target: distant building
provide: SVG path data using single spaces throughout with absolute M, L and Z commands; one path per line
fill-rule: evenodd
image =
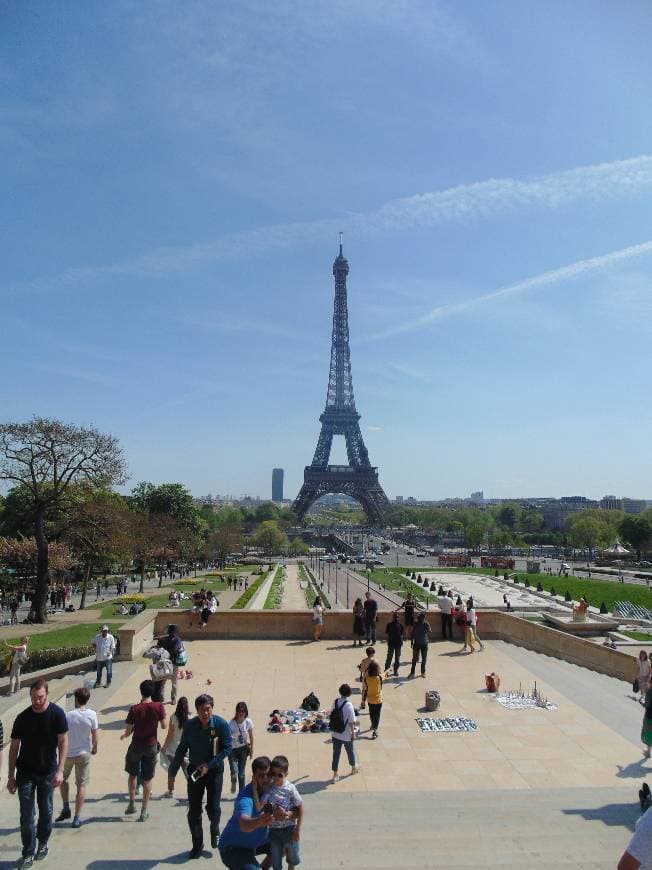
M 284 469 L 280 468 L 274 468 L 272 474 L 272 501 L 280 503 L 283 502 L 284 476 Z
M 622 508 L 625 513 L 638 515 L 644 512 L 647 506 L 647 501 L 644 499 L 635 499 L 623 497 L 622 502 Z
M 606 495 L 599 501 L 599 507 L 604 510 L 622 510 L 622 499 L 618 498 L 614 495 Z
M 484 502 L 484 491 L 479 491 L 471 493 L 470 500 L 473 504 L 482 505 Z

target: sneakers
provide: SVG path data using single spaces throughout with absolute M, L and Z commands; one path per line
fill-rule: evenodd
M 47 844 L 39 844 L 36 854 L 34 857 L 34 861 L 43 861 L 47 858 L 48 852 L 48 848 Z
M 377 739 L 378 735 L 378 734 L 376 730 L 373 730 L 372 733 L 372 739 Z
M 142 823 L 146 822 L 149 818 L 149 814 L 146 810 L 142 810 L 139 817 L 137 821 Z
M 361 769 L 359 765 L 351 768 L 351 775 L 355 775 L 355 774 L 359 773 L 360 769 Z
M 334 783 L 338 781 L 339 780 L 339 776 L 338 774 L 334 772 L 332 775 L 331 782 Z
M 215 830 L 211 829 L 210 834 L 211 844 L 211 848 L 216 849 L 218 848 L 220 835 L 219 829 Z
M 168 790 L 164 793 L 163 797 L 168 799 L 173 798 L 173 792 L 169 790 Z
M 57 823 L 62 822 L 66 820 L 71 818 L 71 811 L 69 807 L 67 808 L 63 808 L 61 812 L 54 821 Z
M 133 801 L 130 801 L 125 811 L 125 815 L 129 815 L 134 814 L 136 813 L 136 809 L 135 805 Z
M 71 827 L 77 829 L 81 827 L 81 820 L 79 816 L 75 816 L 72 822 Z
M 189 859 L 198 859 L 202 856 L 203 848 L 203 844 L 194 846 L 189 854 Z
M 29 868 L 33 866 L 33 861 L 34 859 L 32 855 L 27 855 L 29 856 L 22 857 L 18 860 L 15 866 L 17 870 L 22 870 L 22 868 Z

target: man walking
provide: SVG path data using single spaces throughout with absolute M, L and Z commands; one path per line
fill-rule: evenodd
M 143 781 L 142 802 L 139 822 L 146 822 L 149 817 L 148 806 L 158 753 L 157 742 L 158 725 L 163 729 L 167 728 L 166 710 L 163 704 L 152 700 L 154 685 L 150 679 L 140 683 L 141 701 L 130 708 L 126 721 L 126 728 L 120 739 L 125 739 L 132 735 L 132 740 L 125 756 L 125 770 L 128 774 L 129 802 L 124 815 L 136 814 L 135 801 L 137 778 L 140 770 Z
M 429 633 L 431 630 L 430 624 L 426 621 L 424 612 L 419 612 L 413 634 L 413 657 L 409 677 L 413 678 L 415 675 L 416 666 L 420 656 L 421 658 L 421 677 L 425 678 L 426 674 L 426 666 L 429 642 Z
M 453 635 L 452 616 L 452 612 L 454 605 L 451 591 L 444 594 L 442 589 L 442 593 L 438 599 L 438 603 L 441 619 L 442 638 L 452 640 Z
M 398 675 L 404 630 L 399 618 L 398 612 L 394 612 L 391 621 L 386 625 L 387 643 L 387 654 L 385 664 L 385 671 L 388 672 L 393 656 L 394 660 L 393 670 L 394 676 Z
M 225 719 L 213 713 L 214 701 L 210 695 L 202 694 L 195 699 L 196 717 L 185 723 L 181 739 L 168 773 L 168 791 L 174 791 L 174 780 L 184 758 L 189 753 L 187 789 L 189 803 L 187 818 L 192 840 L 192 848 L 189 858 L 200 858 L 204 845 L 203 838 L 202 811 L 204 792 L 207 798 L 206 810 L 210 824 L 211 848 L 217 848 L 220 835 L 221 799 L 224 769 L 224 760 L 231 752 L 232 743 L 230 727 Z
M 27 868 L 32 866 L 34 860 L 40 861 L 46 859 L 48 852 L 48 841 L 52 830 L 53 788 L 61 785 L 68 744 L 68 725 L 64 711 L 58 705 L 48 702 L 48 683 L 40 678 L 34 682 L 30 689 L 31 706 L 19 714 L 15 719 L 11 734 L 7 790 L 12 794 L 18 792 L 20 807 L 20 823 L 22 846 L 22 857 L 17 864 L 17 868 Z M 38 825 L 34 831 L 35 797 L 38 805 Z M 37 838 L 39 846 L 35 854 Z
M 376 626 L 378 605 L 376 600 L 371 595 L 371 591 L 365 592 L 365 601 L 363 605 L 365 618 L 366 642 L 368 644 L 376 642 Z
M 108 625 L 103 625 L 100 633 L 97 634 L 92 641 L 96 654 L 96 677 L 95 688 L 100 687 L 101 683 L 102 672 L 106 667 L 106 688 L 110 686 L 112 678 L 112 661 L 116 646 L 116 642 L 114 636 L 110 634 Z
M 81 813 L 89 780 L 91 755 L 97 754 L 98 721 L 96 712 L 87 707 L 90 696 L 89 689 L 82 687 L 74 690 L 75 709 L 66 714 L 69 731 L 68 753 L 64 767 L 61 788 L 63 808 L 56 820 L 57 823 L 71 818 L 69 799 L 69 785 L 68 780 L 73 769 L 75 770 L 76 795 L 75 800 L 75 812 L 72 823 L 72 828 L 81 828 Z

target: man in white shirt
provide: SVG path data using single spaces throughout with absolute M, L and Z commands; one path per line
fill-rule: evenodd
M 453 637 L 452 620 L 452 612 L 454 605 L 451 592 L 449 592 L 444 595 L 440 595 L 438 599 L 438 603 L 441 619 L 442 639 L 452 639 Z
M 648 809 L 638 820 L 634 834 L 629 843 L 618 864 L 618 870 L 650 870 L 652 866 L 652 810 Z
M 80 815 L 84 803 L 87 785 L 89 781 L 90 758 L 97 753 L 98 720 L 96 712 L 86 706 L 90 697 L 90 691 L 84 687 L 74 690 L 75 709 L 66 714 L 68 724 L 69 748 L 63 771 L 63 781 L 60 788 L 64 807 L 55 822 L 62 822 L 72 817 L 69 802 L 69 777 L 74 767 L 76 786 L 75 812 L 72 824 L 73 829 L 81 827 Z
M 114 636 L 110 634 L 108 625 L 103 625 L 100 633 L 96 635 L 92 642 L 96 652 L 96 677 L 95 688 L 100 687 L 103 668 L 106 668 L 106 687 L 110 686 L 112 678 L 112 661 L 116 646 L 116 642 Z

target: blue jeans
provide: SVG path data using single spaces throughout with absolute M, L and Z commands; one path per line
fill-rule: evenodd
M 232 749 L 229 757 L 229 761 L 231 780 L 233 781 L 237 778 L 240 790 L 245 786 L 246 774 L 246 765 L 249 754 L 249 750 L 248 746 L 243 746 Z
M 251 848 L 232 846 L 224 849 L 220 849 L 220 856 L 223 864 L 230 870 L 257 870 L 261 866 L 256 859 L 255 854 L 255 850 Z
M 17 776 L 17 790 L 19 799 L 21 839 L 23 848 L 22 855 L 26 857 L 34 854 L 37 837 L 39 844 L 46 844 L 52 831 L 53 800 L 53 784 L 54 772 L 47 776 L 30 778 L 24 776 L 19 772 Z M 36 832 L 34 827 L 35 811 L 35 796 L 39 814 Z
M 101 682 L 102 672 L 105 667 L 106 669 L 106 685 L 110 685 L 112 678 L 112 658 L 105 661 L 96 660 L 96 681 L 95 685 L 99 686 Z
M 353 744 L 353 741 L 341 741 L 332 734 L 332 745 L 333 749 L 332 762 L 332 769 L 333 773 L 337 773 L 342 748 L 344 747 L 351 767 L 356 767 L 356 762 Z
M 283 856 L 283 851 L 285 848 L 287 864 L 295 866 L 300 864 L 300 842 L 292 840 L 292 835 L 295 829 L 296 825 L 290 825 L 279 828 L 270 828 L 269 830 L 272 864 L 273 870 L 282 870 Z

